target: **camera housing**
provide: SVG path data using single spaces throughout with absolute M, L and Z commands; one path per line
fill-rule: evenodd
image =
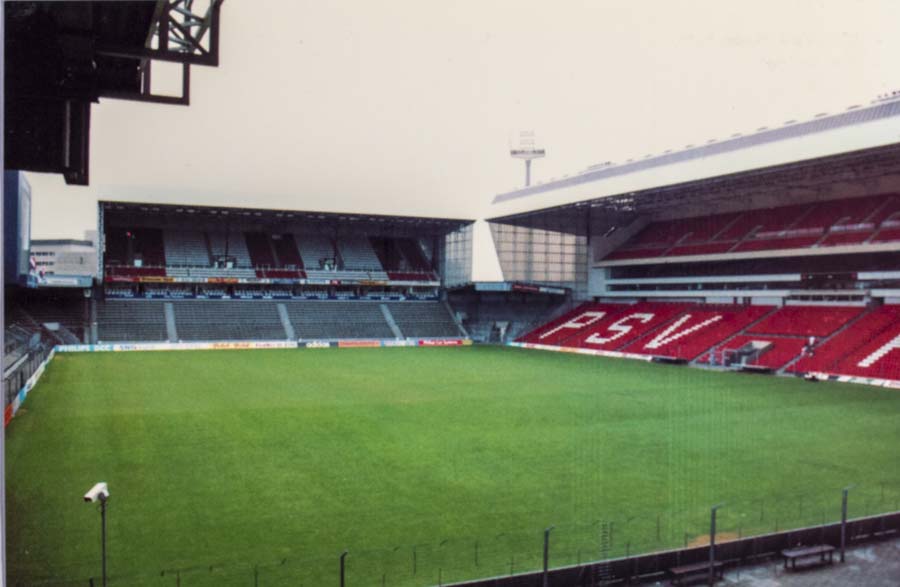
M 106 482 L 98 482 L 84 495 L 84 501 L 89 502 L 106 501 L 109 497 L 109 490 Z

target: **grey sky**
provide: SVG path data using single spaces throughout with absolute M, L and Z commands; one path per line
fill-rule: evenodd
M 491 197 L 523 183 L 522 163 L 508 159 L 508 141 L 518 129 L 533 129 L 549 155 L 534 166 L 536 180 L 574 172 L 596 162 L 634 157 L 838 110 L 900 87 L 900 3 L 895 1 L 613 2 L 461 0 L 344 1 L 228 0 L 223 6 L 221 62 L 219 68 L 193 68 L 191 107 L 160 106 L 103 100 L 93 111 L 90 187 L 69 187 L 58 176 L 29 175 L 34 189 L 33 233 L 36 238 L 76 237 L 96 224 L 96 199 L 108 199 L 467 217 L 488 215 Z

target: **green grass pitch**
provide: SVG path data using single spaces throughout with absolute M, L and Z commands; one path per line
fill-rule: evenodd
M 8 560 L 11 585 L 83 585 L 100 570 L 100 515 L 80 498 L 96 480 L 109 482 L 109 566 L 112 585 L 337 585 L 339 554 L 347 548 L 347 585 L 425 585 L 540 568 L 543 529 L 551 525 L 552 566 L 683 545 L 706 532 L 710 505 L 725 502 L 718 523 L 724 538 L 838 520 L 841 488 L 852 483 L 851 516 L 894 510 L 900 493 L 900 393 L 891 390 L 700 370 L 630 361 L 496 347 L 462 348 L 149 352 L 58 355 L 7 431 Z

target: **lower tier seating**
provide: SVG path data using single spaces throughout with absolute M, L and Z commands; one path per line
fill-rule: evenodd
M 250 340 L 284 340 L 287 336 L 274 303 L 260 303 L 252 301 L 206 301 L 186 300 L 173 303 L 177 333 L 180 340 L 187 341 Z
M 749 331 L 760 334 L 767 334 L 826 337 L 863 312 L 863 308 L 855 307 L 789 306 L 785 306 L 752 327 Z
M 98 303 L 97 309 L 98 331 L 97 337 L 99 342 L 160 342 L 168 340 L 163 302 L 149 301 L 113 300 Z
M 884 306 L 863 316 L 846 329 L 814 348 L 811 354 L 802 358 L 788 370 L 795 372 L 819 372 L 868 377 L 900 380 L 900 310 L 900 306 Z
M 714 365 L 725 366 L 741 365 L 776 370 L 781 368 L 802 353 L 804 347 L 807 343 L 807 339 L 802 337 L 778 337 L 762 335 L 741 335 L 733 338 L 711 350 L 708 355 L 702 358 L 700 362 Z
M 394 302 L 386 304 L 397 326 L 405 337 L 461 337 L 461 332 L 446 307 L 441 302 L 420 302 L 416 303 L 400 302 Z
M 296 336 L 302 339 L 320 339 L 337 338 L 360 339 L 387 339 L 395 337 L 383 314 L 378 303 L 370 302 L 311 301 L 303 302 L 284 302 L 288 315 L 294 327 Z
M 740 331 L 752 323 L 770 312 L 772 308 L 761 306 L 700 306 L 687 308 L 677 317 L 646 336 L 625 347 L 624 351 L 633 353 L 667 357 L 686 360 L 693 360 L 714 345 Z
M 386 307 L 404 338 L 459 338 L 463 335 L 447 308 L 441 301 L 383 302 L 351 301 L 175 300 L 162 301 L 112 299 L 98 302 L 99 342 L 160 342 L 168 340 L 165 305 L 171 303 L 177 339 L 185 341 L 286 340 L 289 332 L 282 320 L 278 305 L 283 305 L 296 338 L 308 340 L 325 339 L 392 339 L 397 337 L 382 309 Z
M 720 365 L 751 365 L 775 370 L 784 368 L 795 373 L 820 372 L 900 381 L 900 306 L 895 305 L 869 310 L 860 307 L 794 306 L 775 308 L 768 306 L 727 306 L 674 303 L 641 302 L 634 304 L 585 304 L 519 338 L 519 342 L 631 353 Z

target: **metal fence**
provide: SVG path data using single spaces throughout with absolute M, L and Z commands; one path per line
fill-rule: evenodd
M 22 359 L 16 362 L 14 367 L 8 374 L 4 374 L 3 381 L 3 388 L 4 408 L 9 405 L 31 376 L 40 366 L 52 350 L 52 346 L 43 342 L 33 348 L 29 349 Z
M 835 529 L 842 519 L 842 488 L 837 487 L 820 491 L 701 505 L 678 511 L 628 513 L 627 503 L 617 515 L 578 520 L 539 527 L 499 530 L 486 535 L 441 537 L 378 549 L 348 544 L 345 557 L 340 550 L 322 558 L 290 557 L 257 562 L 213 561 L 182 567 L 133 572 L 126 571 L 127 561 L 118 561 L 112 556 L 108 581 L 109 586 L 158 587 L 300 586 L 345 585 L 349 587 L 444 585 L 469 581 L 471 585 L 542 585 L 544 567 L 551 568 L 549 585 L 600 584 L 608 580 L 658 573 L 674 561 L 697 562 L 709 553 L 711 506 L 716 505 L 715 541 L 722 560 L 748 559 L 772 552 L 773 545 L 828 542 L 837 547 Z M 848 490 L 847 518 L 851 520 L 848 542 L 890 530 L 900 532 L 900 514 L 877 515 L 900 511 L 900 488 L 887 483 L 858 484 Z M 101 586 L 99 543 L 97 558 L 69 569 L 55 569 L 50 573 L 16 568 L 16 561 L 10 561 L 10 585 Z

